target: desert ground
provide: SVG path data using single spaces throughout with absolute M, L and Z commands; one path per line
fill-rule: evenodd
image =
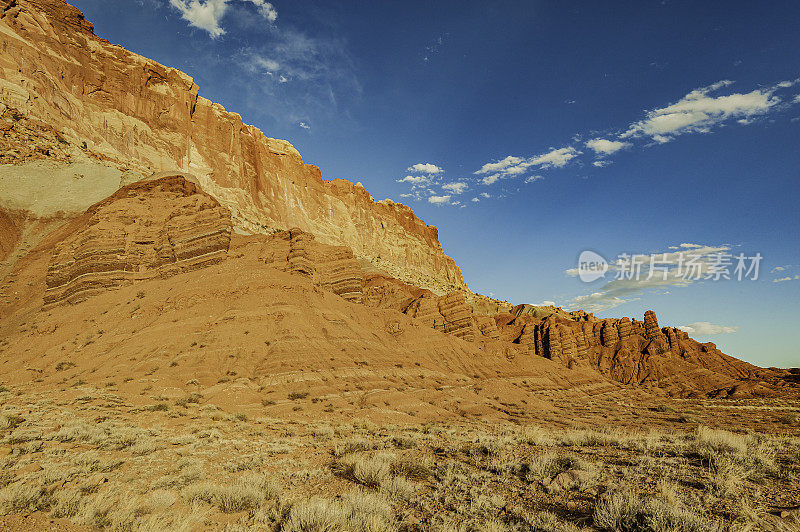
M 238 410 L 222 409 L 197 392 L 175 399 L 161 396 L 143 382 L 87 384 L 65 368 L 63 388 L 43 392 L 38 385 L 2 386 L 0 424 L 0 528 L 10 530 L 282 530 L 286 531 L 505 530 L 567 531 L 578 530 L 797 530 L 800 525 L 800 402 L 773 400 L 653 400 L 628 403 L 602 396 L 567 402 L 543 418 L 533 410 L 525 422 L 427 421 L 387 423 L 377 408 L 352 397 L 263 390 L 261 404 Z M 127 401 L 118 394 L 122 386 L 140 386 L 140 401 Z

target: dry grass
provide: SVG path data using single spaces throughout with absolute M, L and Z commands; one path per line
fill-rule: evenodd
M 744 530 L 791 530 L 792 518 L 781 520 L 771 514 L 771 505 L 784 504 L 800 480 L 800 438 L 735 432 L 701 426 L 691 432 L 630 432 L 588 429 L 552 431 L 537 427 L 472 423 L 393 426 L 362 420 L 336 424 L 233 415 L 209 404 L 199 407 L 188 401 L 171 410 L 149 409 L 125 405 L 120 399 L 87 390 L 69 407 L 39 398 L 15 397 L 0 406 L 0 495 L 0 515 L 38 511 L 100 529 L 121 530 L 351 530 L 356 531 L 395 530 L 532 531 L 621 530 L 684 531 L 725 529 Z M 177 424 L 171 416 L 178 410 L 185 414 Z
M 625 532 L 651 531 L 656 532 L 708 532 L 718 529 L 716 525 L 679 502 L 639 495 L 635 489 L 626 488 L 609 492 L 601 498 L 594 511 L 594 525 L 601 530 Z

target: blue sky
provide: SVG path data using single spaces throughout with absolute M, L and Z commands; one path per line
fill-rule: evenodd
M 797 326 L 800 291 L 800 9 L 798 2 L 676 1 L 563 2 L 499 1 L 420 2 L 236 0 L 73 0 L 104 38 L 193 75 L 203 96 L 221 103 L 271 136 L 291 140 L 307 162 L 320 166 L 325 177 L 361 181 L 377 200 L 387 197 L 411 205 L 423 220 L 439 227 L 444 250 L 458 261 L 472 290 L 515 302 L 552 302 L 567 308 L 585 307 L 600 316 L 641 316 L 648 307 L 656 310 L 662 325 L 684 326 L 702 341 L 715 341 L 725 352 L 761 365 L 800 366 L 800 330 Z M 719 254 L 762 255 L 758 280 L 685 280 L 677 274 L 679 253 L 700 255 L 704 277 Z M 639 282 L 612 280 L 621 269 L 613 263 L 620 254 L 671 254 L 667 281 L 645 273 Z M 579 254 L 589 248 L 612 262 L 606 277 L 587 284 L 574 275 Z

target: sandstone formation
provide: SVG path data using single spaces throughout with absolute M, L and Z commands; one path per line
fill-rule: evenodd
M 607 391 L 620 384 L 642 388 L 658 387 L 675 396 L 746 396 L 775 394 L 793 384 L 778 372 L 758 368 L 723 354 L 712 343 L 700 344 L 678 329 L 658 326 L 656 315 L 648 310 L 644 320 L 600 319 L 582 311 L 567 312 L 559 308 L 522 305 L 489 315 L 473 311 L 462 290 L 441 295 L 381 274 L 366 273 L 350 248 L 319 243 L 314 235 L 295 228 L 266 235 L 232 236 L 230 213 L 188 176 L 168 173 L 126 186 L 53 232 L 15 266 L 0 294 L 13 300 L 0 301 L 0 329 L 17 336 L 15 325 L 44 304 L 50 313 L 79 302 L 81 316 L 90 308 L 124 307 L 136 313 L 140 295 L 156 289 L 171 295 L 158 306 L 159 313 L 168 309 L 192 323 L 196 312 L 215 318 L 238 308 L 254 331 L 274 335 L 275 323 L 281 322 L 280 347 L 269 352 L 294 361 L 301 354 L 310 371 L 319 371 L 317 364 L 342 350 L 363 364 L 372 364 L 376 358 L 396 364 L 408 363 L 410 345 L 415 355 L 447 360 L 471 375 L 501 371 L 543 379 L 559 375 L 563 386 Z M 61 325 L 53 324 L 50 329 L 32 331 L 45 342 Z M 189 278 L 200 284 L 188 296 L 183 287 Z M 141 338 L 141 350 L 161 349 L 146 338 Z M 238 353 L 241 339 L 223 344 Z M 198 310 L 202 300 L 215 310 Z M 203 371 L 213 371 L 214 365 L 203 362 Z M 262 363 L 249 370 L 262 375 Z M 297 301 L 283 291 L 304 295 Z M 203 285 L 209 294 L 197 295 Z M 345 316 L 359 316 L 358 324 Z M 225 318 L 211 327 L 223 327 Z M 268 336 L 265 346 L 275 341 Z
M 313 235 L 295 228 L 287 231 L 281 231 L 265 239 L 261 254 L 264 262 L 278 269 L 298 274 L 305 277 L 321 288 L 334 293 L 351 302 L 361 303 L 363 294 L 363 276 L 360 264 L 355 258 L 352 250 L 343 246 L 330 246 L 316 242 Z
M 508 315 L 498 314 L 495 318 L 501 335 L 520 345 L 526 354 L 549 358 L 569 367 L 587 364 L 620 383 L 637 385 L 652 384 L 664 387 L 678 395 L 691 395 L 699 390 L 714 391 L 739 380 L 761 380 L 770 372 L 723 354 L 713 343 L 698 343 L 679 329 L 669 327 L 659 328 L 655 312 L 647 311 L 643 322 L 627 319 L 600 319 L 581 311 L 569 313 L 544 307 L 539 310 L 527 309 L 510 320 Z
M 443 296 L 438 296 L 432 292 L 415 287 L 394 279 L 372 274 L 366 277 L 364 303 L 369 306 L 394 309 L 414 318 L 420 323 L 439 331 L 471 342 L 481 333 L 475 321 L 472 309 L 467 303 L 463 291 L 455 291 Z M 492 334 L 487 329 L 487 335 Z
M 126 284 L 156 277 L 164 277 L 199 268 L 224 260 L 230 243 L 231 225 L 229 211 L 183 176 L 170 176 L 126 186 L 107 199 L 93 206 L 83 215 L 69 225 L 70 236 L 58 244 L 53 252 L 47 274 L 44 302 L 50 304 L 65 301 L 75 303 L 97 293 Z
M 489 315 L 476 312 L 466 304 L 463 292 L 454 292 L 445 296 L 439 296 L 384 276 L 371 275 L 366 278 L 364 303 L 370 306 L 395 309 L 415 318 L 427 326 L 469 341 L 482 342 L 485 349 L 497 347 L 496 341 L 515 346 L 519 355 L 548 358 L 568 368 L 584 367 L 592 368 L 618 382 L 628 385 L 662 387 L 672 394 L 680 396 L 700 395 L 727 396 L 737 390 L 739 394 L 772 393 L 766 388 L 753 388 L 745 392 L 740 387 L 742 382 L 785 381 L 770 370 L 762 369 L 724 354 L 712 343 L 698 343 L 681 330 L 670 327 L 659 328 L 654 311 L 646 311 L 644 321 L 628 319 L 600 319 L 583 311 L 565 311 L 558 307 L 523 305 Z
M 196 175 L 204 190 L 231 210 L 235 227 L 255 233 L 295 227 L 315 235 L 319 242 L 350 247 L 357 257 L 373 263 L 377 268 L 442 293 L 465 286 L 458 266 L 442 251 L 436 228 L 421 221 L 409 207 L 386 200 L 376 202 L 362 186 L 339 179 L 324 181 L 317 166 L 307 165 L 289 142 L 266 137 L 256 128 L 243 123 L 241 117 L 198 95 L 198 87 L 188 75 L 125 50 L 96 36 L 81 12 L 62 0 L 0 0 L 0 112 L 4 113 L 0 135 L 0 164 L 16 164 L 39 157 L 70 163 L 88 158 L 99 167 L 107 164 L 138 173 L 140 178 L 162 171 L 183 171 Z

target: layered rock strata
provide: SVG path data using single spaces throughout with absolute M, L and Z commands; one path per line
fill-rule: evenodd
M 45 304 L 81 301 L 96 293 L 140 280 L 168 276 L 206 266 L 225 259 L 230 244 L 231 224 L 229 211 L 183 176 L 170 176 L 126 186 L 107 199 L 95 205 L 70 225 L 69 236 L 54 248 L 46 278 Z

